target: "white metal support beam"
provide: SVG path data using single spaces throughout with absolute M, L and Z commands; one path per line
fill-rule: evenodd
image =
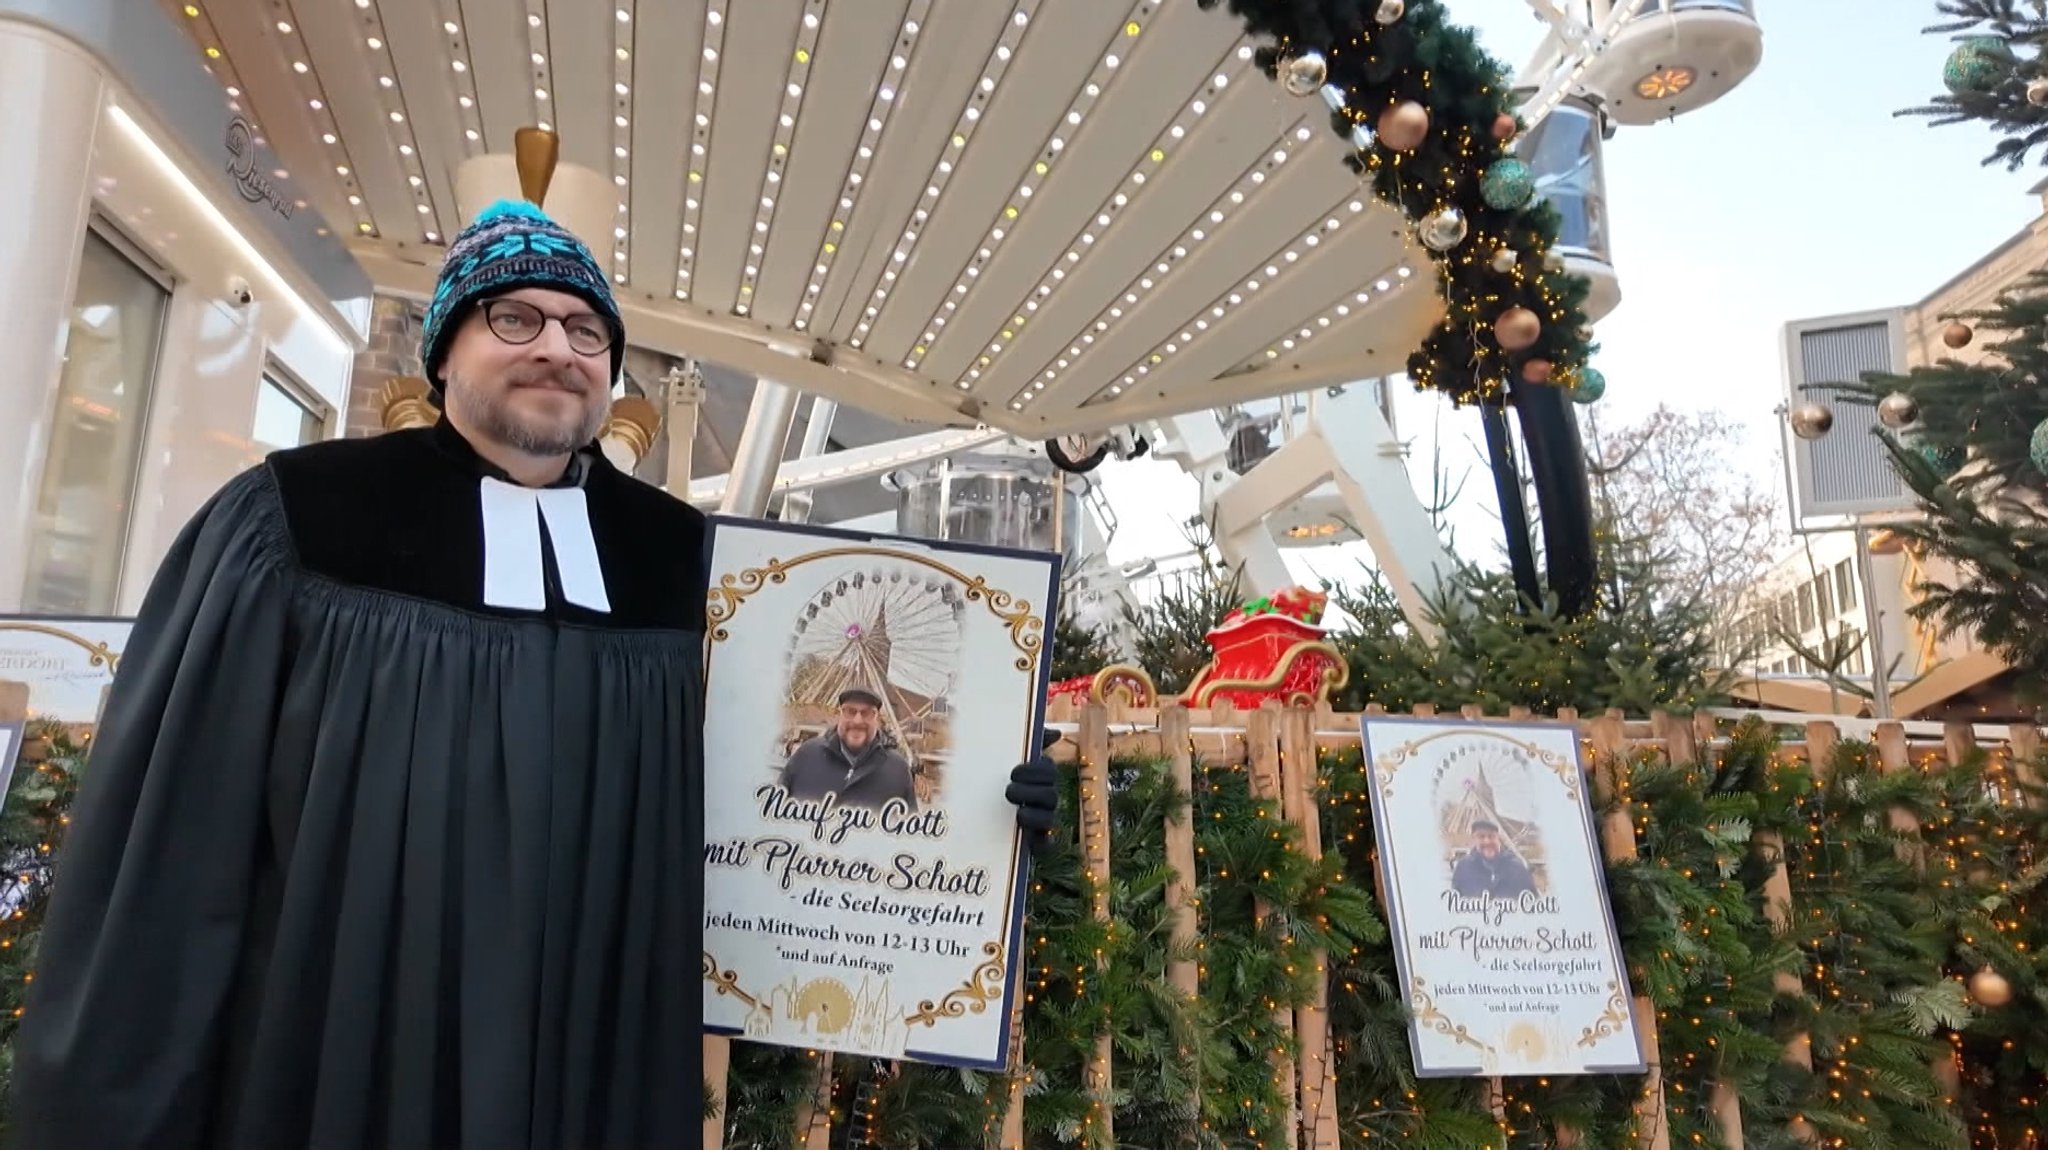
M 1394 444 L 1375 407 L 1356 415 L 1376 423 L 1381 434 L 1349 440 L 1341 448 L 1319 427 L 1311 427 L 1282 446 L 1222 494 L 1215 504 L 1218 540 L 1266 530 L 1265 518 L 1326 482 L 1334 484 L 1393 587 L 1412 626 L 1428 633 L 1426 604 L 1455 567 L 1413 490 L 1404 465 Z
M 990 430 L 942 431 L 785 462 L 774 475 L 767 491 L 769 497 L 870 478 L 877 478 L 890 471 L 974 449 L 1007 438 L 1006 433 Z M 691 483 L 687 502 L 700 506 L 721 505 L 729 485 L 729 477 L 719 476 Z

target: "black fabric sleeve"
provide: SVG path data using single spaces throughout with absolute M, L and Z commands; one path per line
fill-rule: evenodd
M 137 617 L 80 785 L 40 941 L 37 970 L 14 1046 L 12 1150 L 202 1150 L 226 1066 L 223 1025 L 247 932 L 264 825 L 266 774 L 286 641 L 292 578 L 288 543 L 270 474 L 261 466 L 231 481 L 185 528 L 167 555 Z

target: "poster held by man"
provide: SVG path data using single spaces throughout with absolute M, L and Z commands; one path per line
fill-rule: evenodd
M 719 517 L 711 526 L 706 690 L 705 1029 L 771 1044 L 987 1069 L 1006 1066 L 1028 863 L 1009 789 L 1013 764 L 1039 755 L 1049 635 L 1060 571 L 1057 555 Z
M 1610 906 L 1576 729 L 1569 724 L 1368 717 L 1361 720 L 1381 869 L 1399 974 L 1411 1016 L 1411 1049 L 1420 1077 L 1627 1074 L 1646 1070 L 1645 1051 L 1631 1014 L 1633 997 Z

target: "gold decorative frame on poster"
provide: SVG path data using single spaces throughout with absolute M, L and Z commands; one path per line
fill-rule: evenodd
M 1055 555 L 715 517 L 706 603 L 706 941 L 702 964 L 707 1030 L 763 1042 L 985 1069 L 1006 1066 L 1027 873 L 1006 790 L 1010 768 L 1036 754 L 1045 686 L 1045 654 L 1060 565 Z M 816 790 L 825 763 L 835 789 Z M 887 780 L 888 798 L 861 789 Z
M 1632 994 L 1612 914 L 1576 730 L 1568 724 L 1367 716 L 1360 720 L 1390 929 L 1411 1015 L 1411 1051 L 1419 1078 L 1640 1073 L 1647 1065 L 1630 1009 Z
M 123 617 L 0 615 L 0 681 L 21 681 L 30 687 L 30 715 L 81 726 L 96 725 L 103 691 L 116 675 L 135 620 Z

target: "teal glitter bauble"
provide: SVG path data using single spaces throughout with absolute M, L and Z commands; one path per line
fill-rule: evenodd
M 2036 469 L 2044 473 L 2048 473 L 2048 419 L 2044 419 L 2032 432 L 2029 447 L 2029 457 Z
M 1480 184 L 1482 197 L 1488 206 L 1497 210 L 1514 210 L 1525 206 L 1533 199 L 1535 191 L 1534 177 L 1528 166 L 1519 159 L 1507 157 L 1492 162 L 1482 175 Z
M 1978 36 L 1962 40 L 1946 59 L 1943 71 L 1943 83 L 1953 93 L 1959 95 L 1985 92 L 1995 87 L 2013 67 L 2014 58 L 2009 44 L 2000 37 Z
M 1604 396 L 1606 382 L 1602 373 L 1596 369 L 1589 366 L 1579 370 L 1577 381 L 1570 394 L 1572 400 L 1581 405 L 1589 405 L 1596 402 Z
M 1944 448 L 1934 444 L 1923 442 L 1914 446 L 1915 452 L 1935 470 L 1944 479 L 1951 477 L 1962 467 L 1965 458 L 1963 452 L 1957 448 Z M 2040 432 L 2037 428 L 2037 439 Z

